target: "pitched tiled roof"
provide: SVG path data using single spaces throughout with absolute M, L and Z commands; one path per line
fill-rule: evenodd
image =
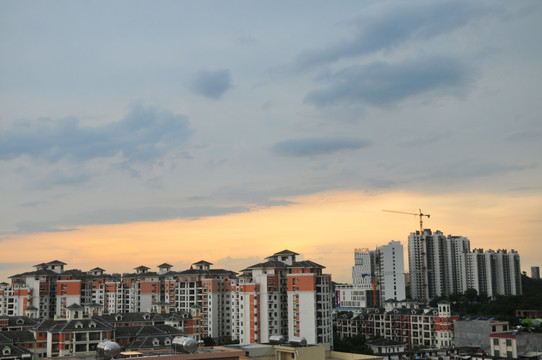
M 154 322 L 159 321 L 163 322 L 163 316 L 159 314 L 155 314 L 146 312 L 133 312 L 129 313 L 120 313 L 106 314 L 98 316 L 94 316 L 91 318 L 111 324 L 131 322 Z
M 58 260 L 54 260 L 54 261 L 49 262 L 45 265 L 67 265 L 67 264 L 63 262 Z
M 30 342 L 34 342 L 36 341 L 34 337 L 33 332 L 29 330 L 14 330 L 10 331 L 1 331 L 0 333 L 3 337 L 8 339 L 12 342 L 18 344 L 16 343 Z M 0 342 L 2 342 L 3 338 L 0 338 Z
M 242 272 L 248 271 L 253 269 L 274 268 L 286 268 L 289 266 L 285 263 L 280 261 L 272 260 L 270 260 L 265 262 L 256 264 L 248 267 L 244 269 L 240 271 Z
M 136 337 L 159 336 L 173 336 L 182 335 L 181 331 L 169 325 L 160 324 L 162 325 L 149 325 L 131 326 L 127 326 L 119 327 L 115 329 L 115 336 L 120 338 L 121 337 Z
M 105 322 L 94 319 L 76 319 L 68 321 L 62 320 L 43 320 L 35 329 L 35 331 L 40 331 L 61 332 L 70 332 L 77 329 L 94 330 L 111 330 L 113 327 Z
M 33 326 L 39 323 L 39 320 L 31 318 L 27 316 L 12 316 L 2 315 L 4 316 L 0 316 L 0 319 L 7 319 L 8 321 L 8 326 L 11 327 L 18 327 L 22 326 L 29 327 Z
M 87 274 L 87 273 L 82 271 L 78 269 L 69 269 L 71 270 L 67 270 L 61 273 L 62 276 L 70 275 L 75 276 L 86 276 Z
M 309 260 L 305 260 L 305 261 L 294 262 L 291 266 L 292 267 L 315 268 L 324 268 L 326 267 Z
M 10 278 L 14 278 L 26 276 L 59 276 L 59 274 L 51 270 L 47 269 L 39 269 L 41 270 L 32 271 L 14 275 L 9 277 Z
M 7 358 L 20 358 L 24 355 L 30 355 L 30 359 L 34 354 L 31 351 L 27 349 L 22 347 L 16 346 L 10 343 L 0 343 L 0 351 L 4 352 L 2 351 L 7 348 L 7 352 L 9 353 L 9 357 Z
M 203 269 L 188 269 L 190 270 L 186 270 L 176 273 L 179 275 L 228 275 L 233 277 L 237 275 L 235 272 L 229 270 L 219 269 L 211 269 L 207 270 Z
M 194 265 L 213 265 L 213 264 L 204 260 L 201 260 L 195 263 L 192 264 Z
M 73 303 L 66 307 L 66 309 L 75 310 L 83 310 L 84 308 L 84 307 L 76 303 Z
M 289 250 L 285 249 L 285 250 L 278 252 L 272 255 L 274 256 L 287 255 L 285 256 L 290 255 L 299 255 L 299 254 Z

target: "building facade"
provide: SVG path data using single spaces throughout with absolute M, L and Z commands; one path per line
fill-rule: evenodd
M 337 317 L 337 330 L 340 338 L 362 335 L 367 339 L 382 338 L 389 339 L 401 343 L 408 344 L 410 349 L 422 346 L 445 349 L 453 347 L 454 335 L 454 321 L 459 318 L 450 313 L 450 304 L 444 301 L 439 303 L 437 308 L 421 308 L 418 303 L 407 301 L 390 301 L 385 302 L 385 308 L 368 308 L 355 312 L 348 312 Z
M 531 266 L 531 278 L 536 279 L 540 279 L 540 270 L 539 266 Z
M 232 338 L 243 344 L 262 342 L 269 342 L 269 338 L 274 335 L 281 335 L 289 338 L 296 337 L 303 337 L 311 344 L 332 342 L 331 293 L 331 275 L 323 273 L 323 266 L 308 260 L 302 261 L 296 261 L 297 253 L 285 249 L 268 257 L 265 262 L 253 265 L 243 270 L 232 290 L 233 313 Z
M 491 348 L 489 339 L 491 334 L 510 334 L 512 331 L 507 321 L 499 321 L 492 319 L 480 319 L 463 319 L 455 321 L 454 326 L 454 330 L 455 346 L 459 348 L 478 348 L 488 354 L 491 352 Z
M 172 271 L 172 266 L 166 263 L 157 266 L 158 272 L 142 265 L 136 268 L 134 272 L 121 274 L 106 274 L 104 269 L 98 267 L 86 272 L 79 270 L 65 270 L 65 263 L 58 261 L 36 265 L 37 270 L 12 276 L 12 284 L 0 284 L 0 315 L 27 316 L 48 320 L 65 319 L 71 309 L 82 307 L 84 313 L 91 315 L 124 314 L 128 313 L 149 312 L 190 314 L 191 321 L 183 321 L 190 335 L 197 339 L 211 337 L 220 342 L 226 342 L 232 339 L 247 343 L 267 341 L 271 335 L 303 336 L 311 343 L 330 343 L 332 334 L 331 313 L 331 276 L 322 272 L 323 266 L 310 261 L 296 261 L 298 254 L 286 249 L 267 258 L 266 262 L 254 265 L 242 271 L 240 275 L 233 271 L 212 268 L 212 264 L 203 260 L 193 263 L 189 270 Z M 176 321 L 172 314 L 171 321 Z
M 483 249 L 474 249 L 472 252 L 463 254 L 465 267 L 462 273 L 463 281 L 463 286 L 459 289 L 463 292 L 470 288 L 475 289 L 480 293 L 485 293 L 491 298 L 501 295 L 522 295 L 520 257 L 516 250 L 507 251 L 502 249 L 495 251 L 491 250 L 483 251 Z
M 354 265 L 352 268 L 352 285 L 338 285 L 335 289 L 335 294 L 337 301 L 337 306 L 345 308 L 362 308 L 370 306 L 380 306 L 385 300 L 402 300 L 406 299 L 403 247 L 399 241 L 390 241 L 387 245 L 377 246 L 376 250 L 362 249 L 354 249 Z
M 455 293 L 463 293 L 468 289 L 474 289 L 493 298 L 497 295 L 518 295 L 522 294 L 521 285 L 520 255 L 514 250 L 488 250 L 476 249 L 470 253 L 470 242 L 467 238 L 460 236 L 445 235 L 440 231 L 433 232 L 429 229 L 425 229 L 421 235 L 419 231 L 409 234 L 409 272 L 412 298 L 427 302 L 435 297 L 448 296 Z

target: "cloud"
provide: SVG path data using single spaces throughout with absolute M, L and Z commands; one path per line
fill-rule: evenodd
M 99 209 L 94 211 L 84 212 L 66 216 L 55 222 L 65 224 L 89 225 L 100 224 L 120 224 L 143 221 L 158 221 L 184 218 L 185 219 L 196 219 L 202 217 L 208 217 L 239 213 L 249 212 L 252 208 L 243 206 L 196 206 L 192 207 L 179 208 L 171 207 L 163 207 L 125 208 L 117 208 Z
M 339 104 L 356 104 L 360 103 L 374 106 L 385 107 L 393 105 L 407 98 L 431 92 L 435 92 L 458 96 L 462 95 L 474 77 L 471 69 L 463 63 L 455 59 L 438 57 L 411 60 L 397 64 L 378 61 L 365 65 L 351 66 L 336 72 L 322 76 L 318 79 L 327 85 L 320 89 L 309 92 L 305 98 L 305 102 L 321 107 Z
M 40 177 L 32 181 L 32 188 L 42 190 L 50 189 L 56 186 L 78 186 L 85 183 L 91 179 L 92 175 L 86 173 L 74 174 L 67 174 L 63 171 L 57 169 L 52 171 L 44 177 Z
M 472 19 L 480 15 L 480 6 L 467 2 L 458 1 L 438 2 L 428 1 L 419 3 L 413 2 L 404 3 L 392 2 L 383 2 L 364 11 L 364 15 L 355 22 L 356 30 L 354 39 L 341 42 L 322 49 L 307 51 L 299 55 L 296 62 L 298 69 L 304 69 L 337 61 L 341 59 L 367 55 L 383 50 L 390 50 L 408 41 L 425 40 L 450 32 L 465 25 Z
M 368 141 L 356 138 L 304 138 L 302 139 L 292 139 L 276 143 L 271 148 L 272 152 L 278 155 L 292 157 L 299 157 L 331 154 L 343 151 L 350 151 L 360 149 L 369 145 Z
M 25 221 L 17 223 L 17 230 L 14 234 L 29 233 L 35 233 L 56 232 L 67 232 L 77 230 L 72 228 L 55 227 L 45 222 L 37 221 Z
M 430 145 L 451 137 L 453 132 L 449 131 L 434 131 L 428 134 L 422 135 L 410 140 L 401 142 L 400 145 L 404 147 L 414 147 L 425 146 Z
M 542 135 L 539 131 L 522 131 L 513 133 L 509 135 L 505 138 L 505 141 L 515 143 L 515 142 L 519 143 L 528 142 L 539 142 Z
M 85 161 L 97 158 L 103 158 L 112 157 L 120 153 L 128 160 L 147 161 L 156 159 L 183 143 L 193 133 L 185 116 L 154 108 L 135 105 L 131 109 L 127 116 L 120 121 L 97 127 L 88 127 L 80 125 L 79 120 L 73 117 L 60 119 L 43 118 L 32 121 L 20 121 L 0 135 L 0 160 L 10 160 L 25 155 L 50 162 L 56 162 L 62 159 Z
M 230 70 L 226 69 L 220 69 L 222 70 L 210 71 L 202 71 L 198 72 L 189 87 L 193 93 L 204 96 L 208 98 L 217 100 L 221 98 L 224 93 L 232 87 Z
M 434 180 L 442 180 L 452 182 L 456 182 L 460 179 L 483 177 L 492 177 L 512 172 L 522 172 L 533 168 L 535 165 L 521 165 L 490 162 L 489 161 L 485 162 L 474 159 L 462 159 L 464 160 L 447 163 L 441 163 L 434 167 L 427 167 L 423 176 L 425 179 Z
M 0 235 L 6 235 L 59 232 L 68 232 L 78 230 L 78 227 L 90 225 L 117 224 L 125 224 L 139 222 L 150 222 L 180 219 L 187 219 L 191 220 L 208 217 L 212 217 L 224 215 L 250 212 L 253 208 L 249 206 L 195 206 L 183 208 L 165 207 L 123 208 L 106 208 L 90 211 L 71 214 L 46 221 L 24 221 L 16 223 L 16 230 L 12 231 L 0 232 Z
M 219 199 L 228 201 L 229 202 L 235 201 L 253 204 L 259 207 L 288 206 L 297 203 L 290 200 L 285 199 L 292 196 L 298 196 L 301 194 L 319 191 L 304 184 L 304 188 L 300 189 L 296 187 L 278 187 L 261 189 L 257 184 L 243 183 L 233 186 L 225 186 L 218 189 L 212 195 L 213 200 Z

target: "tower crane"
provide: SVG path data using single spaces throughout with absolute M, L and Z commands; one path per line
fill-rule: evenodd
M 389 212 L 403 214 L 418 216 L 420 225 L 420 236 L 421 258 L 422 268 L 421 275 L 422 273 L 423 294 L 423 298 L 424 308 L 427 304 L 427 300 L 426 296 L 427 292 L 427 286 L 425 273 L 426 269 L 425 264 L 425 252 L 423 232 L 423 217 L 425 216 L 430 219 L 430 214 L 424 214 L 420 208 L 418 213 L 404 212 L 400 211 L 388 210 L 384 210 L 382 211 Z

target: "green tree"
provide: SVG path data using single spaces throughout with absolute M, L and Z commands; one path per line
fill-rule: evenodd
M 347 337 L 340 339 L 338 332 L 334 331 L 333 342 L 333 348 L 335 351 L 351 353 L 365 354 L 372 355 L 373 353 L 372 349 L 365 343 L 365 336 L 359 335 L 352 337 Z
M 203 337 L 202 340 L 203 341 L 205 346 L 215 346 L 216 344 L 215 340 L 211 337 Z

